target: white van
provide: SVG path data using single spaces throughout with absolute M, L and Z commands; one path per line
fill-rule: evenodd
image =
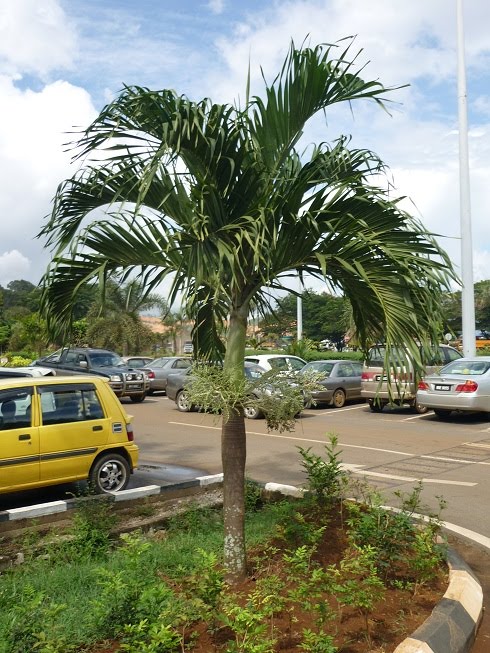
M 363 365 L 361 381 L 361 396 L 366 399 L 372 412 L 381 412 L 385 406 L 389 404 L 402 405 L 407 404 L 416 412 L 420 414 L 427 412 L 427 408 L 418 404 L 416 400 L 416 394 L 418 382 L 413 366 L 408 358 L 406 352 L 394 349 L 392 353 L 394 364 L 389 376 L 384 369 L 384 363 L 386 355 L 386 346 L 381 344 L 371 348 Z M 426 361 L 425 374 L 435 373 L 439 368 L 456 359 L 462 357 L 461 353 L 453 347 L 441 344 L 433 348 L 431 358 Z

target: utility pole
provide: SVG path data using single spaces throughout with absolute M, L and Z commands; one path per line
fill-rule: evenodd
M 475 332 L 475 316 L 473 270 L 472 239 L 470 200 L 469 158 L 468 147 L 467 96 L 465 62 L 465 53 L 463 19 L 463 0 L 457 0 L 458 88 L 459 145 L 460 206 L 461 254 L 462 304 L 462 331 L 463 355 L 470 357 L 476 354 Z

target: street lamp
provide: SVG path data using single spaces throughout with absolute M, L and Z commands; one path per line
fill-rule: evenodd
M 464 43 L 463 14 L 463 0 L 457 0 L 458 70 L 458 106 L 459 128 L 459 165 L 460 187 L 460 218 L 461 240 L 461 268 L 462 290 L 462 339 L 464 356 L 474 356 L 476 351 L 475 334 L 475 315 L 474 298 L 471 221 L 468 142 L 467 103 Z

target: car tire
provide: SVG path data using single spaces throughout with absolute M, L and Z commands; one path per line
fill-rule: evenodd
M 339 388 L 334 391 L 332 398 L 331 405 L 336 408 L 341 408 L 345 405 L 346 399 L 346 394 L 344 390 L 340 388 Z
M 147 395 L 145 394 L 147 393 L 145 393 L 138 395 L 134 395 L 130 396 L 130 398 L 133 403 L 140 403 L 144 401 Z
M 97 494 L 124 490 L 128 485 L 130 477 L 130 467 L 128 461 L 121 455 L 116 453 L 101 455 L 95 462 L 89 474 L 89 484 Z
M 450 414 L 452 411 L 448 409 L 434 409 L 434 411 L 435 415 L 439 418 L 447 418 Z
M 175 401 L 177 407 L 180 412 L 191 412 L 193 408 L 192 404 L 189 401 L 185 391 L 181 390 L 177 394 Z
M 244 408 L 244 414 L 245 418 L 250 419 L 259 419 L 263 416 L 262 413 L 257 407 L 253 406 L 248 406 Z
M 412 411 L 413 411 L 418 414 L 422 415 L 427 413 L 429 409 L 425 406 L 423 406 L 419 403 L 418 402 L 414 402 L 411 406 Z

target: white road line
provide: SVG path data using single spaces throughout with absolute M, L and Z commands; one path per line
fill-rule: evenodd
M 337 446 L 341 447 L 365 450 L 383 453 L 387 453 L 404 456 L 411 458 L 418 457 L 426 459 L 437 460 L 444 462 L 452 462 L 464 464 L 474 464 L 486 466 L 490 464 L 490 462 L 460 459 L 456 459 L 439 456 L 435 456 L 423 454 L 416 454 L 397 450 L 393 450 L 350 444 L 339 442 Z M 265 433 L 261 432 L 247 431 L 247 434 L 265 437 L 292 440 L 303 442 L 309 442 L 313 443 L 326 444 L 326 440 L 321 440 L 309 438 L 290 436 L 279 434 Z M 214 430 L 221 430 L 221 427 L 217 427 L 170 421 L 169 424 L 179 425 Z M 464 445 L 486 448 L 490 448 L 490 443 L 489 445 L 465 442 Z
M 420 480 L 425 483 L 442 484 L 465 486 L 474 486 L 478 483 L 463 482 L 437 479 L 409 477 L 399 476 L 361 470 L 359 465 L 349 465 L 349 469 L 354 473 L 370 476 L 410 482 L 415 482 Z M 320 440 L 281 435 L 279 434 L 270 434 L 259 432 L 247 431 L 247 434 L 274 438 L 316 443 L 325 444 L 325 440 Z M 407 456 L 408 457 L 418 457 L 418 455 L 404 452 L 348 444 L 338 443 L 338 447 L 361 449 Z M 171 421 L 170 424 L 214 430 L 221 430 L 221 427 L 216 427 Z M 438 457 L 421 456 L 420 457 L 436 459 Z M 468 463 L 474 461 L 467 461 Z
M 308 415 L 314 417 L 326 415 L 335 415 L 339 413 L 354 410 L 365 409 L 365 404 L 361 404 L 355 406 L 344 408 L 334 408 L 313 414 L 308 413 Z
M 424 418 L 428 416 L 427 414 L 418 414 L 399 420 L 400 421 L 409 421 L 417 419 Z
M 427 484 L 431 483 L 464 486 L 472 487 L 477 485 L 477 483 L 455 481 L 438 479 L 428 478 L 407 477 L 369 471 L 353 470 L 354 472 L 365 476 L 369 476 L 389 479 L 409 482 L 413 483 L 414 482 L 421 481 Z
M 485 448 L 490 449 L 490 443 L 466 442 L 463 443 L 463 445 L 473 447 L 481 448 Z
M 257 435 L 265 437 L 291 440 L 323 444 L 327 443 L 326 439 L 321 440 L 309 438 L 289 436 L 280 434 L 257 432 L 247 430 L 247 434 L 252 435 Z M 366 446 L 338 443 L 338 447 L 352 448 L 372 451 L 385 453 L 389 453 L 411 457 L 415 455 L 415 454 L 400 451 L 369 447 Z M 217 427 L 170 421 L 169 424 L 179 425 L 200 428 L 215 430 L 221 430 L 221 427 Z
M 462 459 L 449 458 L 426 455 L 419 456 L 422 458 L 442 461 L 445 462 L 453 462 L 465 464 L 477 464 L 485 466 L 486 465 L 490 465 L 490 462 L 481 461 L 477 461 Z

